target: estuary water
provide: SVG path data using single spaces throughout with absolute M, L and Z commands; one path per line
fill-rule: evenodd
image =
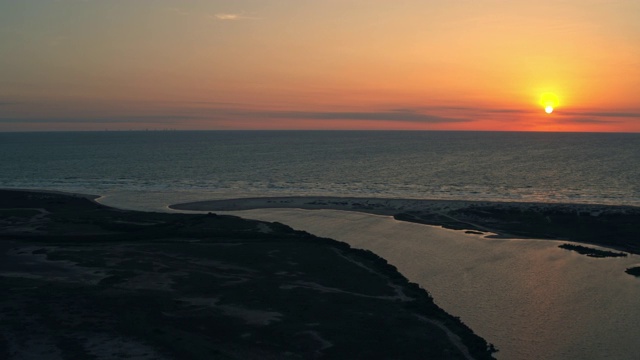
M 436 303 L 448 312 L 457 316 L 478 334 L 496 346 L 499 350 L 495 357 L 502 360 L 559 360 L 574 359 L 589 360 L 612 359 L 627 360 L 637 359 L 640 352 L 640 342 L 636 340 L 640 334 L 640 281 L 624 272 L 627 267 L 640 264 L 640 256 L 633 255 L 623 258 L 592 258 L 558 248 L 563 242 L 544 240 L 489 239 L 456 231 L 395 220 L 391 217 L 340 211 L 316 210 L 265 209 L 229 213 L 248 218 L 269 221 L 277 221 L 314 234 L 343 241 L 355 247 L 370 250 L 386 259 L 411 281 L 416 282 L 431 293 Z
M 499 133 L 469 132 L 255 132 L 231 131 L 227 132 L 97 132 L 75 133 L 0 133 L 0 188 L 23 188 L 57 190 L 100 195 L 103 204 L 131 209 L 165 211 L 171 203 L 249 196 L 317 195 L 471 200 L 594 203 L 640 206 L 640 134 Z M 422 225 L 399 222 L 387 217 L 331 211 L 270 210 L 241 213 L 245 216 L 280 222 L 322 236 L 328 236 L 375 252 L 399 268 L 403 274 L 429 291 L 440 306 L 460 318 L 480 335 L 499 348 L 498 359 L 638 359 L 640 329 L 640 281 L 624 273 L 624 268 L 640 264 L 639 257 L 595 259 L 557 248 L 557 242 L 528 240 L 496 240 Z

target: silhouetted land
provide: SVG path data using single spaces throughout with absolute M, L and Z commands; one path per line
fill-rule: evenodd
M 383 259 L 368 251 L 353 249 L 346 244 L 293 230 L 282 224 L 246 220 L 231 216 L 149 213 L 119 210 L 100 205 L 84 197 L 49 193 L 0 190 L 0 355 L 1 359 L 44 358 L 89 359 L 112 357 L 144 359 L 185 359 L 356 358 L 491 359 L 491 347 L 457 319 L 436 306 L 426 291 L 408 281 Z
M 639 277 L 640 277 L 640 267 L 631 267 L 633 268 L 628 268 L 624 271 L 627 273 L 634 276 Z
M 578 252 L 578 253 L 592 257 L 600 258 L 611 257 L 626 257 L 627 255 L 626 253 L 616 252 L 601 250 L 583 246 L 570 244 L 563 244 L 558 246 L 560 248 Z
M 495 233 L 502 237 L 518 237 L 563 240 L 586 243 L 619 249 L 640 255 L 640 208 L 624 206 L 569 204 L 485 203 L 470 203 L 466 207 L 437 212 L 425 211 L 410 211 L 395 215 L 395 219 L 434 225 L 439 225 L 449 229 L 483 231 Z

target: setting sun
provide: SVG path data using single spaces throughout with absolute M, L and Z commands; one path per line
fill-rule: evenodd
M 554 108 L 558 106 L 559 102 L 558 98 L 554 93 L 546 92 L 541 95 L 540 100 L 540 104 L 544 109 L 547 114 L 551 114 L 554 110 Z

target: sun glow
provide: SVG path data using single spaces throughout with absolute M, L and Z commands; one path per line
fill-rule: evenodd
M 540 98 L 540 104 L 544 109 L 547 114 L 551 114 L 554 110 L 554 108 L 558 106 L 559 102 L 558 98 L 555 94 L 548 92 L 543 94 L 542 94 Z

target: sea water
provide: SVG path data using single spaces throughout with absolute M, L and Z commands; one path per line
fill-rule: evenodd
M 181 202 L 241 196 L 319 195 L 505 201 L 527 201 L 640 205 L 640 134 L 496 133 L 473 132 L 98 132 L 76 133 L 0 133 L 0 188 L 35 188 L 103 195 L 100 201 L 108 205 L 141 210 L 167 210 L 165 205 Z M 401 222 L 386 217 L 340 212 L 262 210 L 244 213 L 245 216 L 273 220 L 374 251 L 396 265 L 403 274 L 432 293 L 436 302 L 450 313 L 459 317 L 479 334 L 502 350 L 498 359 L 598 359 L 603 358 L 636 359 L 640 349 L 636 339 L 640 332 L 640 281 L 622 272 L 626 266 L 640 265 L 638 257 L 594 259 L 558 248 L 554 241 L 492 240 L 460 232 L 436 233 L 432 227 Z
M 221 198 L 240 193 L 251 195 L 323 195 L 441 199 L 590 203 L 640 205 L 640 134 L 461 132 L 429 132 L 259 131 L 182 132 L 150 132 L 0 133 L 0 187 L 44 188 L 104 194 L 143 191 L 178 192 L 186 194 L 211 194 Z

